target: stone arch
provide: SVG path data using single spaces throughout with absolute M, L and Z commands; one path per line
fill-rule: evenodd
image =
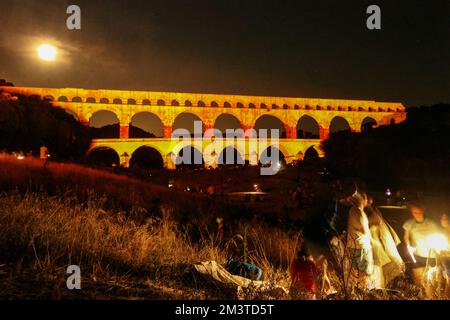
M 232 108 L 232 105 L 228 102 L 224 102 L 224 108 Z
M 276 104 L 272 104 L 271 108 L 273 109 L 277 109 L 280 107 Z
M 163 137 L 164 127 L 162 121 L 160 117 L 154 113 L 146 111 L 142 111 L 134 114 L 131 119 L 129 126 L 129 138 L 156 138 Z
M 180 103 L 175 99 L 171 101 L 171 106 L 180 106 Z
M 130 99 L 127 100 L 127 104 L 130 105 L 136 105 L 137 104 L 135 99 L 130 98 Z
M 113 104 L 122 104 L 122 99 L 118 98 L 114 98 L 116 99 L 113 99 Z
M 200 107 L 205 107 L 206 105 L 204 101 L 201 100 L 197 102 L 197 106 Z
M 212 101 L 211 103 L 211 107 L 217 108 L 218 107 L 219 107 L 218 103 L 216 101 Z
M 83 123 L 84 124 L 88 122 L 90 120 L 83 117 L 86 116 L 82 113 L 78 113 L 78 109 L 74 106 L 69 104 L 70 105 L 65 105 L 62 107 L 61 108 L 67 113 L 72 116 L 78 121 Z
M 267 115 L 267 114 L 260 116 L 256 121 L 253 128 L 256 130 L 258 138 L 260 133 L 259 130 L 262 129 L 267 129 L 267 137 L 271 137 L 271 134 L 270 129 L 278 129 L 279 131 L 279 137 L 281 138 L 285 138 L 286 136 L 286 130 L 283 122 L 278 118 L 272 115 Z
M 60 96 L 58 99 L 59 102 L 68 102 L 68 100 L 67 96 Z
M 276 161 L 283 165 L 287 164 L 286 163 L 286 157 L 284 153 L 278 147 L 271 145 L 261 152 L 259 156 L 259 164 L 264 166 L 265 165 L 269 165 L 272 161 Z M 278 159 L 277 156 L 277 152 L 278 154 Z
M 297 136 L 298 138 L 307 139 L 319 139 L 320 135 L 320 128 L 318 122 L 312 117 L 308 115 L 304 115 L 298 120 L 297 125 Z
M 204 167 L 204 163 L 205 163 L 202 152 L 196 148 L 191 145 L 189 145 L 182 148 L 176 153 L 177 155 L 175 163 L 177 169 L 182 168 L 188 168 L 192 169 Z
M 161 152 L 156 148 L 149 146 L 145 145 L 136 149 L 133 153 L 130 158 L 130 167 L 136 167 L 142 169 L 162 169 L 164 166 L 164 161 Z
M 70 109 L 64 109 L 66 113 L 72 116 L 75 120 L 79 122 L 80 120 L 79 116 L 74 111 Z
M 336 133 L 342 131 L 351 131 L 351 128 L 349 122 L 344 118 L 340 116 L 336 116 L 331 120 L 329 130 L 330 130 L 330 134 Z
M 54 101 L 54 96 L 50 95 L 45 95 L 43 100 L 50 101 Z
M 178 114 L 173 123 L 173 131 L 177 130 L 178 129 L 184 129 L 184 131 L 188 131 L 193 138 L 194 134 L 194 121 L 198 121 L 202 122 L 202 130 L 201 134 L 203 135 L 204 129 L 204 125 L 202 119 L 197 115 L 193 113 L 189 112 L 183 112 L 179 114 Z
M 86 99 L 86 103 L 96 103 L 96 99 L 93 97 L 89 97 Z
M 319 153 L 316 149 L 315 146 L 309 146 L 311 147 L 307 148 L 304 154 L 304 160 L 307 161 L 313 161 L 318 159 L 319 157 Z
M 278 144 L 276 145 L 272 145 L 276 148 L 282 153 L 284 161 L 287 162 L 289 157 L 292 157 L 290 150 L 282 144 Z
M 157 102 L 157 106 L 165 106 L 166 104 L 166 102 L 162 99 L 158 99 Z
M 253 103 L 249 103 L 249 108 L 253 108 L 252 109 L 256 108 L 255 104 Z
M 88 156 L 88 160 L 91 164 L 104 167 L 119 166 L 120 164 L 120 159 L 119 155 L 116 150 L 110 147 L 101 146 L 97 147 L 96 147 L 89 151 Z
M 120 138 L 120 122 L 118 117 L 113 111 L 107 110 L 98 110 L 93 113 L 89 118 L 89 127 L 91 128 L 92 136 L 99 139 L 104 138 L 104 139 L 111 138 Z
M 231 114 L 225 113 L 223 113 L 218 116 L 215 120 L 214 124 L 214 128 L 220 130 L 222 133 L 222 137 L 226 138 L 226 130 L 229 129 L 231 130 L 242 129 L 242 125 L 237 117 Z M 241 139 L 244 135 L 238 135 Z
M 82 103 L 82 101 L 81 97 L 77 96 L 72 98 L 72 102 L 77 103 Z
M 109 99 L 107 98 L 101 98 L 99 101 L 99 103 L 104 104 L 109 104 Z
M 366 117 L 362 120 L 361 125 L 361 131 L 367 131 L 371 129 L 375 126 L 377 126 L 377 121 L 371 117 Z
M 244 107 L 243 103 L 239 102 L 236 104 L 237 109 L 238 108 L 244 108 Z
M 289 105 L 285 104 L 283 104 L 283 109 L 287 110 L 290 109 Z
M 265 103 L 261 103 L 260 106 L 261 109 L 267 109 L 267 105 Z
M 142 105 L 151 105 L 151 101 L 148 99 L 143 99 L 142 101 Z
M 229 165 L 234 166 L 239 165 L 243 165 L 245 164 L 245 160 L 241 153 L 238 150 L 232 146 L 228 146 L 221 151 L 219 156 L 218 159 L 218 165 Z
M 184 103 L 185 106 L 192 107 L 192 102 L 190 100 L 186 100 Z

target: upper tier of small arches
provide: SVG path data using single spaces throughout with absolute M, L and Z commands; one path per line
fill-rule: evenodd
M 244 108 L 253 109 L 258 108 L 262 109 L 301 110 L 325 110 L 329 111 L 370 112 L 404 112 L 404 107 L 399 107 L 398 104 L 392 104 L 392 106 L 376 105 L 369 107 L 357 104 L 353 105 L 337 105 L 339 106 L 325 105 L 295 104 L 255 103 L 234 102 L 224 101 L 209 101 L 199 100 L 193 101 L 188 99 L 184 100 L 173 99 L 169 100 L 161 99 L 137 99 L 131 98 L 127 99 L 117 98 L 101 98 L 97 99 L 93 97 L 82 98 L 78 96 L 68 98 L 67 96 L 58 96 L 56 101 L 71 103 L 81 103 L 125 105 L 138 105 L 161 106 L 169 106 L 176 107 L 180 106 L 187 107 L 200 107 L 223 108 Z M 48 95 L 43 98 L 50 101 L 55 101 L 53 96 Z

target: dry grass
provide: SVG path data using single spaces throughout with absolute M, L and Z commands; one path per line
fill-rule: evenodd
M 119 208 L 127 212 L 128 216 L 143 221 L 150 215 L 154 216 L 161 205 L 169 205 L 173 210 L 173 214 L 179 216 L 186 214 L 185 207 L 196 212 L 191 212 L 192 216 L 205 214 L 209 210 L 211 203 L 208 198 L 200 195 L 184 193 L 180 191 L 170 190 L 164 187 L 128 177 L 123 175 L 119 175 L 74 164 L 56 163 L 50 163 L 45 170 L 42 162 L 38 159 L 28 158 L 22 161 L 8 155 L 0 154 L 0 190 L 13 190 L 17 189 L 23 193 L 28 192 L 38 192 L 43 191 L 50 195 L 64 195 L 67 191 L 76 196 L 79 202 L 87 202 L 94 197 L 97 201 L 101 199 L 103 209 L 114 209 Z
M 31 277 L 30 286 L 35 282 L 40 283 L 41 277 L 48 278 L 44 282 L 47 286 L 38 285 L 45 291 L 44 296 L 48 296 L 50 292 L 61 290 L 65 267 L 73 264 L 81 266 L 82 275 L 91 281 L 103 279 L 108 281 L 146 274 L 149 278 L 167 265 L 173 271 L 179 269 L 179 273 L 171 276 L 176 278 L 184 272 L 182 267 L 200 260 L 223 260 L 215 248 L 204 246 L 202 250 L 196 249 L 184 236 L 177 233 L 176 227 L 168 214 L 162 220 L 147 224 L 139 225 L 133 221 L 103 210 L 97 206 L 95 201 L 91 201 L 86 205 L 81 205 L 74 202 L 73 198 L 62 199 L 34 194 L 21 195 L 17 193 L 0 194 L 0 227 L 2 231 L 0 237 L 1 264 L 5 264 L 9 271 L 14 273 L 10 280 L 18 281 L 21 276 Z M 14 298 L 12 289 L 16 284 L 6 281 L 8 276 L 3 275 L 0 297 Z M 27 288 L 32 291 L 38 288 Z
M 200 299 L 235 298 L 235 293 L 224 291 L 192 273 L 191 264 L 200 261 L 215 260 L 222 264 L 231 256 L 252 262 L 262 267 L 264 280 L 286 287 L 290 284 L 288 268 L 302 239 L 299 233 L 291 233 L 256 221 L 234 224 L 230 237 L 220 241 L 197 221 L 215 221 L 208 210 L 208 198 L 174 191 L 137 180 L 75 165 L 53 163 L 45 170 L 39 160 L 20 161 L 9 156 L 0 156 L 0 299 Z M 406 281 L 401 280 L 393 286 L 393 292 L 355 292 L 349 295 L 339 292 L 331 299 L 415 299 L 419 297 L 417 290 Z M 69 291 L 66 287 L 66 267 L 73 264 L 80 265 L 82 274 L 82 291 Z M 202 231 L 200 237 L 193 238 L 181 217 Z M 340 287 L 338 274 L 332 272 L 330 276 L 336 288 Z

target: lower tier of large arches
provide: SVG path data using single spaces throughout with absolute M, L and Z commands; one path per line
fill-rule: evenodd
M 194 139 L 179 139 L 150 138 L 148 139 L 103 139 L 93 140 L 87 156 L 94 163 L 100 165 L 120 165 L 126 167 L 138 167 L 146 169 L 158 168 L 175 169 L 179 167 L 197 167 L 201 166 L 214 168 L 221 166 L 252 165 L 265 165 L 272 162 L 289 164 L 310 157 L 320 157 L 324 155 L 320 147 L 321 141 L 316 139 L 285 139 L 276 141 L 252 139 L 214 139 L 210 140 Z

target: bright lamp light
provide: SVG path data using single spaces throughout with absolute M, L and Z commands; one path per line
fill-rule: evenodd
M 433 250 L 437 253 L 439 253 L 448 249 L 449 245 L 448 240 L 444 235 L 438 233 L 430 235 L 427 239 L 428 247 Z

